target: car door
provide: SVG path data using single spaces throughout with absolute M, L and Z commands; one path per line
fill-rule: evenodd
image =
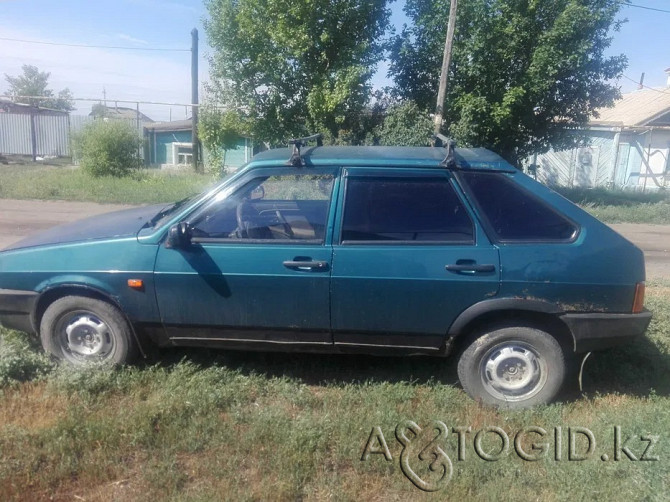
M 473 304 L 495 295 L 499 288 L 500 270 L 498 249 L 489 242 L 469 207 L 463 202 L 462 193 L 447 170 L 425 169 L 393 169 L 347 168 L 343 174 L 344 187 L 339 198 L 338 222 L 335 229 L 331 297 L 331 316 L 335 344 L 343 347 L 391 347 L 428 352 L 438 350 L 444 343 L 447 330 L 458 314 Z
M 192 244 L 185 249 L 171 249 L 161 246 L 158 252 L 155 271 L 156 294 L 162 320 L 169 336 L 176 344 L 263 345 L 272 344 L 331 345 L 329 302 L 329 286 L 332 258 L 330 236 L 331 196 L 335 192 L 337 170 L 333 168 L 298 170 L 280 167 L 253 170 L 233 187 L 214 196 L 187 218 L 192 234 Z

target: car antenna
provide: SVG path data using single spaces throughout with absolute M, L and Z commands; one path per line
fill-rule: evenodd
M 316 141 L 317 146 L 323 146 L 322 134 L 318 133 L 307 137 L 291 139 L 288 142 L 289 145 L 293 145 L 293 149 L 292 154 L 287 164 L 294 167 L 303 167 L 304 163 L 301 154 L 301 147 L 306 146 L 307 143 L 311 141 Z
M 459 167 L 455 157 L 455 141 L 439 133 L 438 133 L 433 136 L 433 145 L 436 147 L 441 147 L 446 148 L 447 152 L 446 156 L 440 163 L 440 165 L 446 168 L 451 169 Z

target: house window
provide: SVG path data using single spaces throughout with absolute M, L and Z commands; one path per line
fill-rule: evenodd
M 192 163 L 192 159 L 193 151 L 191 143 L 178 143 L 174 142 L 176 143 L 172 143 L 173 159 L 173 164 L 183 165 L 187 165 Z

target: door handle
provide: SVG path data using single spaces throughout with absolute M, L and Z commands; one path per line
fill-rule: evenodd
M 474 263 L 466 263 L 460 264 L 450 264 L 445 266 L 447 271 L 456 272 L 467 272 L 474 273 L 481 272 L 479 273 L 494 272 L 495 270 L 495 265 L 491 264 L 483 264 L 479 265 Z
M 287 268 L 297 270 L 322 271 L 328 270 L 328 262 L 326 261 L 291 260 L 283 261 L 283 265 Z

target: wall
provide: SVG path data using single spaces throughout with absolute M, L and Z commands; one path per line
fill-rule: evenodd
M 225 155 L 225 167 L 228 172 L 231 172 L 236 170 L 250 160 L 253 155 L 252 146 L 252 141 L 248 138 L 238 138 L 237 145 L 235 149 L 228 150 Z M 205 161 L 208 157 L 208 152 L 205 152 Z
M 168 164 L 173 166 L 174 162 L 172 148 L 172 143 L 191 143 L 192 137 L 192 133 L 189 129 L 185 131 L 157 131 L 149 135 L 148 140 L 153 143 L 152 147 L 151 164 L 158 165 Z
M 625 132 L 621 136 L 617 178 L 619 184 L 629 187 L 656 189 L 670 184 L 670 179 L 668 171 L 668 156 L 670 152 L 670 131 L 658 129 L 649 129 L 645 130 Z
M 191 143 L 192 137 L 191 130 L 185 131 L 156 131 L 154 140 L 154 133 L 150 132 L 147 137 L 151 148 L 150 163 L 154 166 L 174 166 L 173 151 L 172 143 Z M 237 169 L 247 162 L 253 156 L 251 139 L 243 138 L 239 138 L 235 149 L 227 150 L 225 158 L 225 166 L 228 171 L 233 171 Z M 209 157 L 209 153 L 205 148 L 204 156 L 204 160 L 207 164 Z
M 670 177 L 666 175 L 668 168 L 668 157 L 670 145 L 670 131 L 655 129 L 631 130 L 622 131 L 618 128 L 601 127 L 590 130 L 588 143 L 584 147 L 561 151 L 551 151 L 537 156 L 537 179 L 548 185 L 587 187 L 601 186 L 638 189 L 644 188 L 655 189 L 670 183 Z

